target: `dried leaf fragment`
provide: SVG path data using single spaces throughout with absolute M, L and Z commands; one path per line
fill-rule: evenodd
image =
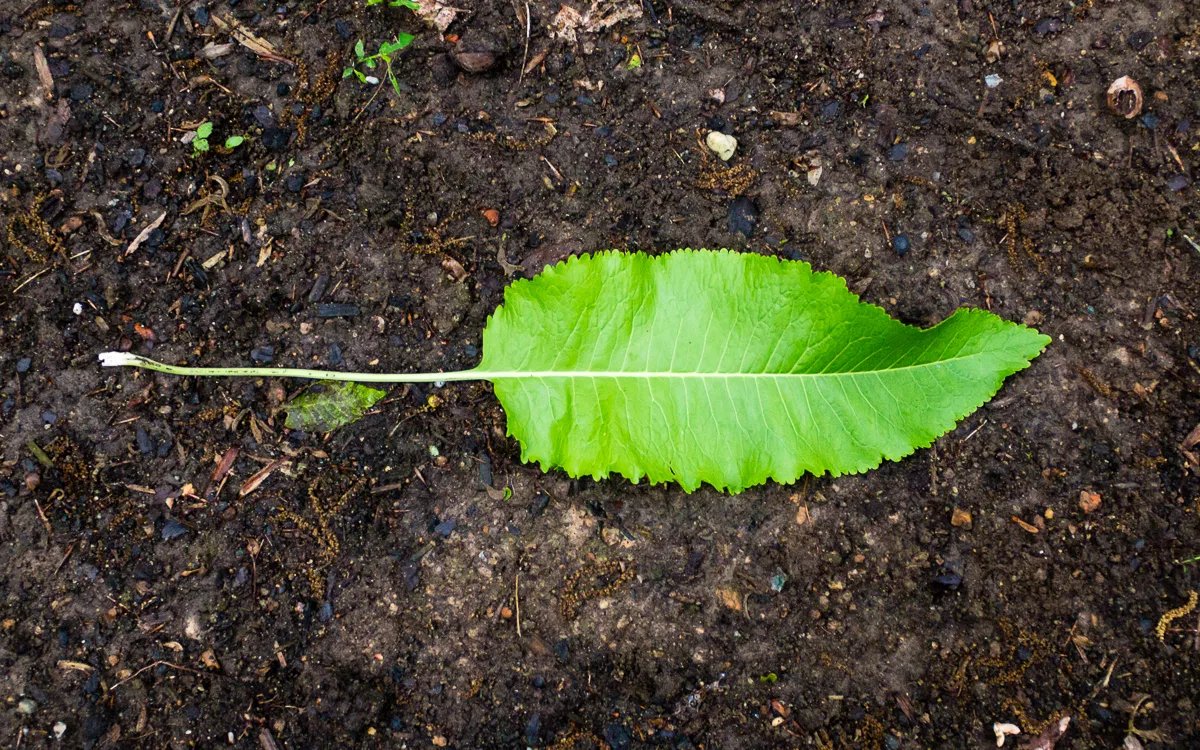
M 1142 110 L 1144 99 L 1142 88 L 1135 80 L 1128 76 L 1123 76 L 1113 81 L 1107 91 L 1107 103 L 1110 111 L 1119 116 L 1129 119 L 1136 117 Z
M 951 519 L 951 526 L 958 528 L 970 528 L 973 521 L 972 513 L 961 508 L 955 507 L 952 512 Z
M 1097 510 L 1101 504 L 1101 494 L 1088 490 L 1082 490 L 1079 495 L 1079 506 L 1083 512 L 1089 514 Z
M 735 590 L 726 588 L 716 589 L 716 593 L 724 606 L 729 609 L 736 612 L 741 612 L 743 607 L 740 593 Z

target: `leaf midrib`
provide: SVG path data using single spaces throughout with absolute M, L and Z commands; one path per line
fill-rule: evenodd
M 536 379 L 553 378 L 664 379 L 742 379 L 765 378 L 828 378 L 848 376 L 877 375 L 923 368 L 935 367 L 988 355 L 994 353 L 985 351 L 928 362 L 878 369 L 817 372 L 813 373 L 719 372 L 648 370 L 634 371 L 566 370 L 518 370 L 492 371 L 480 369 L 470 371 L 476 377 L 487 380 L 532 378 Z

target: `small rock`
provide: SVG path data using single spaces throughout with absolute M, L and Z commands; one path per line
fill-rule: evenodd
M 274 351 L 273 346 L 265 345 L 257 347 L 250 352 L 250 359 L 257 364 L 270 364 L 273 360 L 273 355 Z
M 604 728 L 603 735 L 604 740 L 612 750 L 627 750 L 631 747 L 632 737 L 628 729 L 621 724 L 614 722 L 609 724 Z
M 16 373 L 24 373 L 30 371 L 32 360 L 28 357 L 19 358 L 16 364 Z
M 161 532 L 161 538 L 165 541 L 170 541 L 186 534 L 188 529 L 176 520 L 172 519 L 165 523 Z
M 951 523 L 952 526 L 958 528 L 970 528 L 973 522 L 973 518 L 970 512 L 960 508 L 956 507 L 952 510 Z
M 443 537 L 444 538 L 448 538 L 453 532 L 456 529 L 457 523 L 455 519 L 448 519 L 438 524 L 434 527 L 434 532 Z
M 286 149 L 291 138 L 291 131 L 287 129 L 274 127 L 264 129 L 261 138 L 262 145 L 268 150 L 278 152 Z
M 37 710 L 38 706 L 37 702 L 29 698 L 23 698 L 17 705 L 17 712 L 25 716 L 32 716 Z
M 485 32 L 467 31 L 456 45 L 451 54 L 453 60 L 463 71 L 473 74 L 484 73 L 496 67 L 502 55 L 503 50 L 501 45 L 495 37 Z
M 976 236 L 967 217 L 963 216 L 957 220 L 957 234 L 963 242 L 969 245 L 975 242 Z
M 739 196 L 731 202 L 728 211 L 728 229 L 733 234 L 741 234 L 747 239 L 751 238 L 756 227 L 760 211 L 753 201 L 745 196 Z
M 61 740 L 67 730 L 67 726 L 63 721 L 58 721 L 52 726 L 53 735 L 56 740 Z
M 1186 174 L 1179 173 L 1168 178 L 1166 183 L 1168 188 L 1174 192 L 1178 192 L 1183 190 L 1189 186 L 1190 181 Z
M 905 256 L 910 249 L 911 243 L 907 235 L 903 234 L 897 234 L 892 241 L 892 246 L 897 255 L 901 257 Z
M 904 142 L 894 144 L 889 150 L 888 157 L 890 161 L 898 162 L 903 161 L 907 158 L 908 152 L 908 145 Z
M 321 318 L 356 317 L 360 314 L 360 309 L 356 304 L 340 303 L 325 303 L 317 305 L 317 316 Z
M 55 411 L 49 410 L 44 410 L 41 415 L 43 421 L 46 425 L 50 425 L 54 424 L 57 420 L 57 415 Z
M 997 74 L 992 73 L 985 76 L 984 81 L 987 88 L 992 89 L 997 88 L 1003 82 L 1003 78 Z
M 1127 42 L 1130 48 L 1139 52 L 1152 42 L 1155 36 L 1151 31 L 1145 30 L 1140 30 L 1133 33 L 1128 37 Z
M 711 150 L 723 161 L 728 161 L 734 154 L 738 145 L 737 139 L 733 136 L 714 130 L 708 133 L 705 140 L 707 147 Z
M 1061 19 L 1054 17 L 1044 17 L 1036 23 L 1034 31 L 1041 36 L 1047 36 L 1060 32 L 1063 27 L 1063 23 Z

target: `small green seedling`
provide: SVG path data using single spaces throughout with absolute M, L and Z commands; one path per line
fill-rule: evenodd
M 193 150 L 193 156 L 197 156 L 210 150 L 209 140 L 213 130 L 213 123 L 210 121 L 205 121 L 198 126 L 193 135 L 191 142 Z M 224 148 L 231 150 L 236 148 L 245 142 L 245 137 L 242 135 L 232 135 L 227 137 L 224 143 Z
M 393 71 L 394 55 L 409 46 L 415 38 L 412 34 L 399 33 L 393 41 L 381 43 L 376 53 L 368 55 L 363 40 L 358 40 L 354 48 L 355 62 L 343 70 L 343 78 L 354 76 L 363 84 L 377 85 L 381 82 L 378 77 L 367 73 L 361 69 L 375 70 L 382 64 L 384 76 L 398 95 L 400 94 L 399 82 Z
M 209 145 L 208 138 L 212 134 L 213 124 L 211 121 L 205 121 L 198 126 L 191 141 L 194 156 L 209 151 Z
M 420 6 L 415 0 L 386 0 L 388 7 L 400 7 L 407 8 L 413 11 L 418 11 Z M 366 0 L 366 6 L 371 7 L 385 4 L 385 0 Z

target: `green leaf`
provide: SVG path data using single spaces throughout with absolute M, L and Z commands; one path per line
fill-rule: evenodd
M 355 55 L 360 61 L 364 58 L 365 54 L 365 45 L 362 39 L 359 39 L 356 43 L 354 47 L 354 51 Z
M 286 407 L 287 415 L 285 424 L 288 428 L 316 432 L 329 432 L 358 420 L 376 403 L 386 395 L 386 391 L 353 383 L 323 381 L 310 390 L 297 397 Z
M 224 145 L 228 149 L 233 149 L 243 144 L 245 140 L 244 136 L 240 135 L 232 135 L 227 138 Z
M 197 139 L 205 139 L 209 137 L 213 130 L 213 124 L 211 121 L 207 121 L 199 125 L 196 131 Z
M 405 33 L 399 33 L 394 41 L 381 43 L 379 50 L 379 55 L 390 55 L 402 50 L 409 46 L 415 38 L 413 35 Z
M 347 78 L 354 74 L 355 70 L 351 67 L 344 68 L 342 78 Z
M 691 492 L 704 482 L 733 492 L 771 479 L 789 484 L 805 473 L 860 473 L 929 445 L 995 394 L 1005 377 L 1024 368 L 1049 344 L 1049 337 L 981 310 L 963 309 L 926 331 L 893 320 L 880 308 L 860 302 L 837 275 L 813 272 L 807 264 L 748 254 L 684 250 L 656 257 L 612 252 L 574 258 L 510 286 L 483 333 L 483 361 L 472 377 L 490 379 L 507 414 L 509 434 L 520 440 L 523 460 L 565 469 L 572 476 L 606 477 L 614 471 L 634 481 L 676 482 Z
M 388 74 L 388 79 L 390 82 L 393 89 L 397 96 L 401 95 L 401 91 L 400 87 L 399 82 L 395 75 L 394 76 L 389 69 Z
M 209 149 L 209 144 L 207 140 L 208 139 L 196 137 L 192 142 L 194 152 L 207 152 Z
M 401 7 L 416 11 L 420 10 L 419 4 L 414 0 L 391 0 L 390 7 Z

